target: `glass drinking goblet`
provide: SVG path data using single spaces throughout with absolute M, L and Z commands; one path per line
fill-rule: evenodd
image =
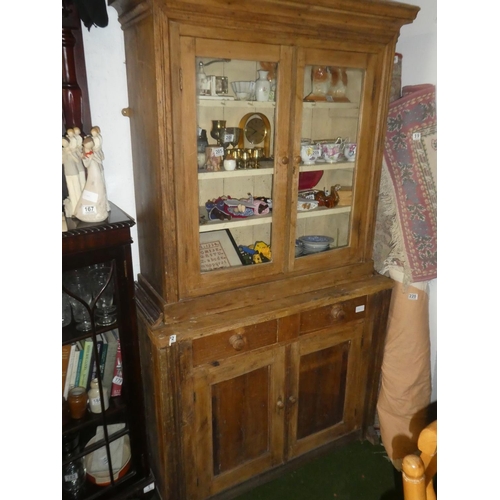
M 211 137 L 215 139 L 217 141 L 217 145 L 220 146 L 222 145 L 221 140 L 221 134 L 223 130 L 226 126 L 226 121 L 224 120 L 212 120 L 212 128 L 210 132 Z
M 71 292 L 75 297 L 68 294 L 73 316 L 77 324 L 76 329 L 79 331 L 89 331 L 92 327 L 89 310 L 85 306 L 84 304 L 90 305 L 92 298 L 92 294 L 86 274 L 79 270 L 74 270 L 67 273 L 63 276 L 63 284 L 69 292 Z
M 98 298 L 96 305 L 97 309 L 96 314 L 96 324 L 100 326 L 106 326 L 116 322 L 116 306 L 113 305 L 114 295 L 114 287 L 111 267 L 103 267 L 91 271 L 90 275 L 92 290 L 94 298 Z
M 66 293 L 62 292 L 62 325 L 63 327 L 69 325 L 71 322 L 72 317 L 71 314 L 71 306 L 69 297 Z
M 222 130 L 220 138 L 222 144 L 226 154 L 228 149 L 231 145 L 233 149 L 238 145 L 240 136 L 241 129 L 237 127 L 227 127 Z

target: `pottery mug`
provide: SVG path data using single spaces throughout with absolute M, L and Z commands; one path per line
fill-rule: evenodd
M 334 143 L 326 143 L 322 144 L 322 149 L 323 157 L 326 162 L 331 163 L 339 162 L 343 158 L 344 148 L 344 144 L 339 142 Z
M 310 164 L 314 164 L 316 160 L 321 156 L 321 149 L 319 146 L 312 144 L 301 145 L 301 158 L 303 163 L 307 165 Z
M 347 161 L 354 162 L 356 158 L 356 155 L 357 147 L 356 143 L 346 143 L 344 149 L 344 156 L 346 157 Z

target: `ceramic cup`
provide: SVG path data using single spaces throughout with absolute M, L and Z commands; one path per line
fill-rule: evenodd
M 224 169 L 229 171 L 237 169 L 236 168 L 236 160 L 234 159 L 226 159 L 223 161 L 223 165 Z
M 354 162 L 356 158 L 356 155 L 357 147 L 356 143 L 346 143 L 344 147 L 344 156 L 346 157 L 347 161 Z
M 316 145 L 311 144 L 301 145 L 301 156 L 302 162 L 306 165 L 314 164 L 321 155 L 321 148 Z
M 324 160 L 329 163 L 333 163 L 343 160 L 344 145 L 341 143 L 323 143 L 322 146 L 322 152 Z

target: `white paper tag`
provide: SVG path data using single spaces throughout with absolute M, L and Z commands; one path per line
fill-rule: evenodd
M 411 300 L 418 300 L 418 294 L 416 293 L 409 293 L 408 295 L 408 299 Z
M 96 207 L 93 205 L 82 205 L 82 209 L 84 214 L 95 214 L 96 212 Z
M 112 383 L 116 384 L 117 385 L 121 386 L 123 382 L 123 378 L 118 376 L 116 376 L 112 379 Z
M 155 485 L 154 486 L 154 482 L 150 484 L 145 487 L 144 486 L 143 493 L 146 493 L 154 489 Z
M 81 195 L 82 199 L 95 203 L 98 201 L 98 194 L 87 190 L 84 190 Z
M 169 340 L 169 346 L 170 346 L 174 343 L 176 342 L 176 335 L 174 334 L 172 335 L 170 335 Z
M 224 148 L 222 147 L 217 147 L 219 148 L 214 148 L 212 151 L 213 156 L 217 157 L 221 157 L 224 156 Z
M 361 312 L 363 312 L 365 310 L 365 306 L 363 305 L 359 305 L 361 306 L 356 306 L 355 311 L 356 313 Z
M 414 134 L 413 132 L 412 139 L 415 140 L 420 140 L 421 138 L 421 133 L 419 132 L 415 132 Z

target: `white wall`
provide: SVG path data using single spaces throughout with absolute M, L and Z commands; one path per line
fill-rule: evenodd
M 83 28 L 83 34 L 91 110 L 93 125 L 100 125 L 103 136 L 104 166 L 109 199 L 135 218 L 135 205 L 129 119 L 121 115 L 121 110 L 128 106 L 123 33 L 118 22 L 116 9 L 108 7 L 109 25 L 105 28 L 91 28 L 90 32 Z M 422 7 L 415 22 L 402 28 L 396 50 L 403 55 L 402 85 L 411 85 L 425 83 L 437 84 L 437 15 L 436 0 L 417 0 L 406 2 Z M 431 362 L 433 378 L 432 401 L 437 399 L 436 379 L 437 359 L 437 280 L 432 280 L 429 288 L 430 306 Z M 136 227 L 131 234 L 135 242 L 132 246 L 134 273 L 140 272 Z
M 108 7 L 109 25 L 105 28 L 92 27 L 89 31 L 82 26 L 82 35 L 84 45 L 92 123 L 100 127 L 103 138 L 104 166 L 106 186 L 109 199 L 132 217 L 136 218 L 131 145 L 130 126 L 129 119 L 121 114 L 122 109 L 128 107 L 128 98 L 123 33 L 119 24 L 117 12 L 114 8 Z M 132 246 L 133 266 L 135 275 L 139 272 L 139 257 L 137 241 L 137 227 L 133 226 L 131 233 L 134 241 Z

